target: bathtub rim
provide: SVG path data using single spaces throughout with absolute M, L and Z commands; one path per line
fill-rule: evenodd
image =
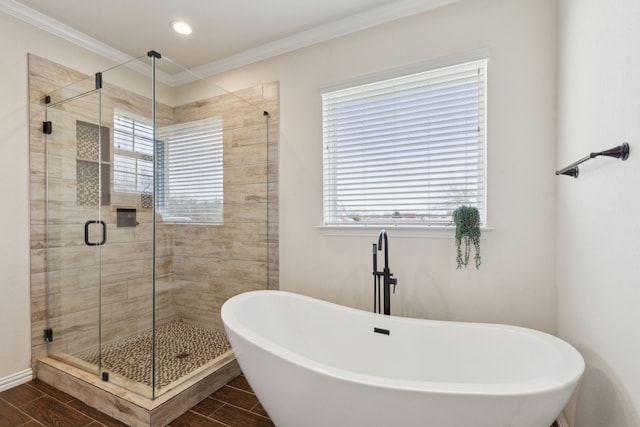
M 302 368 L 340 380 L 347 380 L 367 386 L 424 393 L 478 396 L 508 397 L 529 396 L 537 394 L 560 392 L 568 388 L 573 390 L 584 372 L 585 364 L 583 357 L 575 348 L 565 341 L 553 335 L 533 329 L 515 325 L 492 323 L 449 321 L 390 316 L 374 313 L 287 291 L 277 290 L 257 290 L 239 294 L 228 299 L 223 305 L 221 311 L 224 327 L 231 330 L 235 335 L 266 352 Z M 261 336 L 242 323 L 235 315 L 235 307 L 250 298 L 263 298 L 266 294 L 309 301 L 313 303 L 326 304 L 337 310 L 341 310 L 359 315 L 368 315 L 379 318 L 383 321 L 417 323 L 427 322 L 439 324 L 453 324 L 465 327 L 490 328 L 514 331 L 548 341 L 552 347 L 577 363 L 577 368 L 572 366 L 575 372 L 566 375 L 562 378 L 539 378 L 530 380 L 492 383 L 452 382 L 414 380 L 365 374 L 333 366 L 301 355 Z M 241 357 L 238 362 L 242 363 Z

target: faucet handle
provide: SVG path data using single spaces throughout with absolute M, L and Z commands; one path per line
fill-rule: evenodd
M 389 284 L 392 285 L 393 285 L 393 293 L 395 294 L 396 287 L 397 283 L 397 278 L 393 278 L 393 273 L 389 273 Z

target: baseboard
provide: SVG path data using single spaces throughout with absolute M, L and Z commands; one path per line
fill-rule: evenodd
M 31 381 L 33 378 L 33 372 L 30 368 L 25 370 L 8 376 L 0 379 L 0 392 L 7 390 L 21 384 Z
M 564 414 L 562 414 L 557 418 L 556 422 L 558 426 L 559 427 L 570 427 L 569 424 L 564 416 Z

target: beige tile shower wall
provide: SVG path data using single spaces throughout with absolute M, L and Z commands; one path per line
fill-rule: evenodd
M 31 216 L 30 251 L 32 318 L 32 359 L 34 365 L 36 360 L 49 352 L 43 340 L 43 329 L 48 326 L 56 326 L 54 340 L 62 346 L 66 345 L 67 340 L 62 338 L 58 342 L 58 336 L 63 337 L 73 328 L 77 341 L 85 341 L 90 332 L 97 330 L 97 309 L 85 309 L 81 318 L 76 314 L 68 314 L 63 327 L 60 322 L 47 321 L 48 314 L 54 311 L 48 304 L 63 292 L 72 292 L 82 289 L 80 282 L 80 269 L 68 270 L 56 270 L 49 273 L 49 280 L 56 285 L 47 285 L 46 216 L 45 202 L 46 198 L 46 172 L 45 137 L 42 132 L 42 123 L 45 119 L 44 95 L 51 92 L 55 89 L 86 77 L 71 70 L 61 68 L 53 71 L 46 61 L 30 54 L 29 59 L 30 132 L 30 144 L 31 192 L 30 196 Z M 73 177 L 68 171 L 76 161 L 62 161 L 65 155 L 60 155 L 54 165 L 50 167 L 52 178 L 61 184 L 73 184 Z M 58 239 L 57 248 L 51 251 L 52 258 L 63 246 L 74 247 L 74 237 L 59 224 L 57 233 L 66 233 L 66 240 Z M 58 201 L 56 211 L 61 213 L 64 209 L 64 203 Z M 60 200 L 61 195 L 51 194 Z M 58 147 L 61 152 L 63 147 Z M 57 232 L 51 229 L 51 233 Z
M 278 82 L 251 87 L 233 95 L 225 95 L 177 107 L 174 116 L 178 123 L 201 119 L 217 115 L 223 117 L 224 195 L 224 223 L 220 225 L 203 225 L 181 224 L 175 226 L 174 277 L 180 288 L 175 297 L 176 307 L 180 319 L 200 326 L 222 328 L 220 306 L 230 297 L 239 293 L 258 289 L 277 288 L 277 188 Z M 264 115 L 263 111 L 269 111 L 270 119 Z M 246 100 L 255 105 L 250 105 L 238 98 Z
M 49 113 L 55 131 L 46 139 L 41 130 L 45 118 L 44 95 L 87 76 L 38 57 L 29 55 L 31 192 L 31 274 L 33 363 L 46 354 L 73 353 L 95 347 L 98 343 L 98 323 L 101 316 L 103 343 L 151 328 L 152 321 L 152 210 L 142 208 L 140 195 L 135 196 L 111 192 L 111 204 L 107 206 L 80 206 L 77 199 L 78 181 L 76 162 L 76 119 L 98 125 L 97 94 L 64 104 Z M 157 227 L 156 237 L 158 291 L 156 295 L 156 322 L 160 324 L 176 317 L 170 283 L 173 267 L 173 228 L 169 226 Z M 102 125 L 112 129 L 113 108 L 121 108 L 136 114 L 150 116 L 150 100 L 110 86 L 105 82 L 105 90 L 101 91 Z M 107 243 L 100 248 L 85 246 L 84 241 L 84 222 L 101 218 L 107 225 Z M 116 226 L 116 207 L 137 208 L 138 227 L 120 228 Z M 45 142 L 55 155 L 49 157 L 49 223 L 46 227 L 46 173 Z M 171 123 L 172 108 L 158 105 L 157 118 L 164 123 Z M 44 327 L 53 327 L 54 339 L 48 346 L 42 339 Z M 100 240 L 97 226 L 92 226 L 91 241 Z M 104 160 L 107 168 L 112 162 L 112 157 Z

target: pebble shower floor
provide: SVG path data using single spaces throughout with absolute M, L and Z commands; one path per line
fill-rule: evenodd
M 224 332 L 197 327 L 183 322 L 173 322 L 156 328 L 156 370 L 157 374 L 156 388 L 161 389 L 232 349 Z M 102 370 L 114 373 L 131 380 L 148 386 L 152 386 L 152 331 L 150 330 L 105 346 L 102 350 Z M 95 349 L 75 356 L 93 365 L 98 365 L 99 351 Z

